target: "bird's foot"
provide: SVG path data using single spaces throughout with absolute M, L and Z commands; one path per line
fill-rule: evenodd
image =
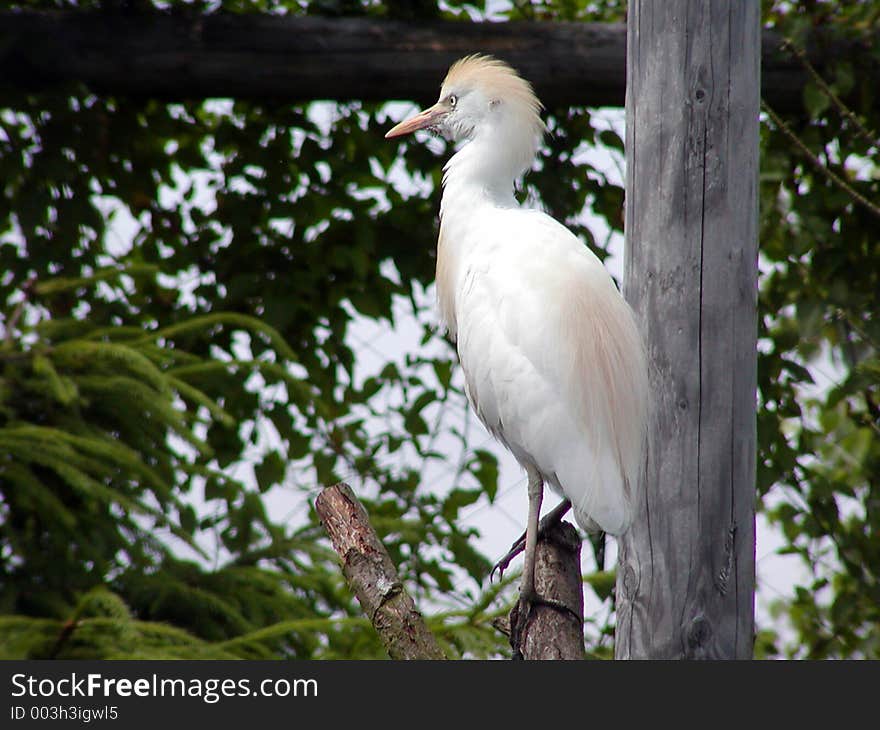
M 546 606 L 569 616 L 580 625 L 581 619 L 577 612 L 559 600 L 544 597 L 533 591 L 529 594 L 522 594 L 511 612 L 510 621 L 510 643 L 513 650 L 513 660 L 520 660 L 524 659 L 522 651 L 526 628 L 534 606 Z
M 525 550 L 525 533 L 518 540 L 514 542 L 510 549 L 492 568 L 489 578 L 490 582 L 494 582 L 496 571 L 499 580 L 503 579 L 504 572 L 507 570 L 511 561 L 519 554 Z
M 526 535 L 524 532 L 512 545 L 510 549 L 493 567 L 489 575 L 490 582 L 493 582 L 497 571 L 499 580 L 501 580 L 511 561 L 525 549 Z M 553 526 L 559 523 L 571 507 L 571 504 L 568 500 L 564 500 L 540 521 L 538 529 L 538 540 L 542 539 Z

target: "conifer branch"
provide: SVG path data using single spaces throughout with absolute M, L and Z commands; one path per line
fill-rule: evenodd
M 297 362 L 299 358 L 285 340 L 279 331 L 260 319 L 256 317 L 235 312 L 217 312 L 193 317 L 184 321 L 162 328 L 143 337 L 141 341 L 148 341 L 163 338 L 173 339 L 175 337 L 193 332 L 208 331 L 217 326 L 224 326 L 241 329 L 254 334 L 262 334 L 271 344 L 278 356 L 292 362 Z
M 323 489 L 316 500 L 315 507 L 336 551 L 342 559 L 343 574 L 392 659 L 442 659 L 446 658 L 402 583 L 391 559 L 372 527 L 365 509 L 347 484 L 341 483 Z

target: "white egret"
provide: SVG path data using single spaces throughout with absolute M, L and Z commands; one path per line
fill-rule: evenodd
M 576 521 L 585 530 L 621 535 L 632 521 L 645 445 L 649 392 L 646 357 L 633 314 L 599 259 L 566 227 L 541 211 L 521 208 L 514 197 L 515 182 L 534 161 L 545 127 L 540 115 L 542 107 L 529 84 L 508 65 L 487 55 L 472 55 L 453 63 L 443 83 L 437 103 L 391 129 L 385 136 L 391 138 L 426 129 L 465 144 L 447 161 L 444 171 L 436 271 L 436 286 L 441 320 L 456 343 L 469 402 L 486 428 L 511 451 L 527 473 L 529 507 L 525 543 L 525 559 L 517 623 L 511 639 L 516 651 L 532 604 L 540 599 L 535 593 L 534 564 L 544 483 L 571 503 Z M 560 517 L 567 505 L 553 512 Z

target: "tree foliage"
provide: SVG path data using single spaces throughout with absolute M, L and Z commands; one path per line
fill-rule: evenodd
M 792 623 L 794 642 L 771 641 L 770 650 L 796 657 L 880 657 L 880 359 L 880 324 L 877 305 L 880 288 L 880 166 L 880 143 L 876 80 L 863 71 L 880 60 L 880 38 L 876 33 L 880 7 L 876 2 L 779 3 L 769 6 L 766 16 L 787 38 L 786 52 L 803 65 L 810 80 L 803 89 L 804 116 L 784 121 L 768 107 L 762 133 L 762 156 L 760 249 L 762 260 L 759 378 L 759 487 L 768 517 L 781 528 L 788 551 L 801 557 L 813 580 L 796 587 L 793 598 L 778 601 L 777 610 Z M 851 37 L 863 43 L 863 54 L 856 58 L 828 56 L 821 73 L 803 59 L 809 36 L 818 27 L 831 37 Z
M 497 462 L 461 424 L 465 403 L 450 344 L 431 327 L 426 290 L 433 278 L 436 206 L 445 145 L 388 144 L 389 107 L 352 102 L 310 104 L 206 100 L 172 103 L 105 95 L 76 86 L 42 96 L 5 92 L 0 103 L 0 303 L 3 319 L 0 378 L 0 657 L 366 658 L 382 656 L 381 646 L 348 592 L 310 504 L 320 486 L 348 479 L 365 502 L 374 525 L 450 656 L 498 656 L 506 642 L 491 624 L 510 607 L 513 583 L 486 584 L 490 559 L 473 548 L 474 530 L 461 522 L 464 509 L 497 496 Z M 760 655 L 877 656 L 880 554 L 877 527 L 878 424 L 877 217 L 851 193 L 878 201 L 876 92 L 849 59 L 837 58 L 804 90 L 805 118 L 766 120 L 762 131 L 759 458 L 759 488 L 765 511 L 815 576 L 779 606 L 780 622 L 794 628 L 793 643 L 769 625 L 758 640 Z M 521 193 L 567 223 L 602 257 L 611 239 L 583 223 L 585 205 L 604 219 L 606 231 L 621 234 L 623 189 L 581 160 L 584 147 L 602 145 L 622 153 L 622 140 L 584 108 L 548 110 L 551 133 Z M 483 3 L 299 2 L 226 0 L 221 3 L 169 3 L 174 12 L 275 12 L 469 18 L 484 12 Z M 767 5 L 765 18 L 798 46 L 820 20 L 836 33 L 868 33 L 877 14 L 875 3 L 814 3 Z M 369 368 L 354 357 L 352 323 L 368 320 L 392 328 L 403 307 L 425 324 L 419 347 Z M 515 3 L 505 14 L 512 19 L 622 20 L 624 2 Z M 587 632 L 591 652 L 608 657 L 611 627 L 602 621 Z M 608 603 L 613 576 L 601 571 L 586 577 L 587 586 Z M 848 117 L 828 91 L 859 102 Z M 442 490 L 428 475 L 439 468 L 455 488 Z M 44 1 L 6 6 L 69 6 Z M 831 382 L 814 384 L 817 372 L 829 373 Z M 150 8 L 133 2 L 126 13 Z

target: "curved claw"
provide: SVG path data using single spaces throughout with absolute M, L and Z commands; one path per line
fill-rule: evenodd
M 520 553 L 525 549 L 525 535 L 523 535 L 512 545 L 510 550 L 492 567 L 489 578 L 490 582 L 494 582 L 495 573 L 497 572 L 499 580 L 503 579 L 504 571 L 506 571 L 511 561 Z
M 510 549 L 493 567 L 490 573 L 489 578 L 490 583 L 494 581 L 494 576 L 497 571 L 499 580 L 503 579 L 504 571 L 506 571 L 511 561 L 525 549 L 526 537 L 524 532 L 512 545 Z M 562 519 L 571 507 L 570 501 L 564 500 L 546 515 L 540 522 L 538 531 L 539 539 L 554 525 Z

